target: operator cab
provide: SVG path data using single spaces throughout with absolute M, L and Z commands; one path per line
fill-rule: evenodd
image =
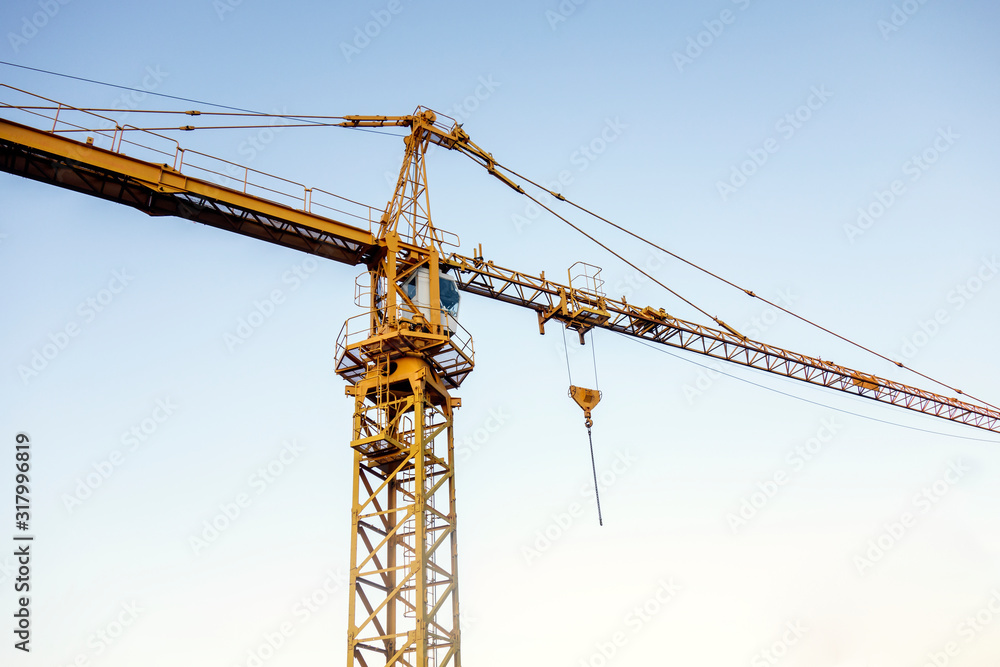
M 455 280 L 450 276 L 444 273 L 439 273 L 439 289 L 442 325 L 449 334 L 454 332 L 457 327 L 457 319 L 459 311 L 460 294 Z M 419 267 L 401 286 L 407 296 L 418 308 L 425 318 L 430 321 L 431 306 L 430 299 L 430 271 L 425 267 Z

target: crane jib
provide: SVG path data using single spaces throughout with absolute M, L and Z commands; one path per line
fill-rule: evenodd
M 0 170 L 129 206 L 154 216 L 177 216 L 350 265 L 371 264 L 381 251 L 374 233 L 316 212 L 315 189 L 304 186 L 286 202 L 272 200 L 275 190 L 253 182 L 261 174 L 247 170 L 242 175 L 242 190 L 185 173 L 192 152 L 176 148 L 173 165 L 150 162 L 69 138 L 63 135 L 0 119 Z M 483 260 L 454 254 L 442 259 L 442 268 L 451 269 L 459 290 L 537 311 L 542 327 L 548 318 L 582 333 L 595 327 L 707 356 L 995 432 L 1000 432 L 1000 411 L 951 398 L 747 339 L 733 330 L 725 331 L 676 319 L 661 309 L 642 307 L 580 291 L 544 278 L 505 269 Z M 418 118 L 436 143 L 461 150 L 494 173 L 492 158 L 460 134 L 450 138 L 425 117 L 360 117 L 351 124 L 379 123 L 409 126 Z M 559 304 L 569 293 L 579 307 L 572 311 Z M 375 222 L 378 214 L 368 211 L 368 228 Z
M 834 363 L 754 341 L 738 334 L 696 324 L 671 317 L 663 311 L 648 307 L 638 308 L 623 301 L 602 298 L 591 301 L 609 315 L 605 321 L 588 325 L 647 341 L 681 349 L 870 399 L 995 432 L 1000 432 L 1000 412 L 844 367 Z M 541 313 L 551 310 L 569 287 L 541 278 L 498 267 L 493 263 L 452 254 L 447 261 L 455 269 L 459 289 L 482 296 L 529 308 Z M 564 325 L 574 327 L 571 314 L 553 316 Z

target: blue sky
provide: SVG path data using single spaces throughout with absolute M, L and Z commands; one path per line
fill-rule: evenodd
M 568 171 L 566 196 L 815 321 L 977 396 L 997 402 L 998 250 L 996 190 L 998 7 L 987 2 L 719 2 L 703 3 L 514 2 L 483 6 L 454 2 L 273 3 L 229 0 L 146 4 L 7 1 L 0 11 L 0 60 L 179 97 L 262 111 L 310 114 L 407 114 L 420 104 L 458 118 L 477 144 L 519 172 L 547 182 Z M 605 527 L 597 526 L 582 417 L 568 397 L 561 333 L 538 336 L 534 314 L 467 296 L 460 320 L 476 340 L 477 368 L 460 390 L 458 475 L 464 660 L 470 664 L 624 665 L 657 662 L 828 667 L 922 665 L 951 649 L 950 665 L 982 665 L 999 655 L 1000 549 L 1000 452 L 995 435 L 601 334 L 594 341 L 603 400 L 593 418 Z M 25 430 L 34 438 L 35 655 L 13 654 L 14 664 L 244 665 L 286 624 L 292 631 L 264 665 L 308 665 L 343 660 L 350 515 L 349 402 L 333 369 L 334 342 L 344 320 L 361 312 L 352 302 L 357 270 L 180 220 L 150 218 L 130 209 L 10 176 L 0 176 L 0 274 L 5 327 L 0 328 L 3 437 Z M 533 217 L 524 200 L 457 154 L 437 151 L 428 158 L 434 221 L 503 266 L 558 277 L 577 260 L 603 266 L 610 294 L 704 323 L 705 318 L 552 218 Z M 177 137 L 187 147 L 383 207 L 404 151 L 399 137 L 334 129 L 197 131 Z M 930 389 L 926 383 L 585 219 L 575 219 L 709 313 L 767 342 Z M 206 107 L 0 65 L 3 83 L 78 106 L 150 109 Z M 277 289 L 283 300 L 246 343 L 230 350 L 225 338 Z M 17 369 L 72 324 L 81 329 L 35 378 L 22 379 Z M 189 541 L 243 494 L 251 501 L 204 550 Z M 570 348 L 574 379 L 593 375 L 590 349 Z M 80 504 L 66 507 L 83 482 L 112 469 Z M 12 613 L 11 579 L 0 567 L 3 614 Z M 753 499 L 761 505 L 736 529 L 730 517 Z M 880 542 L 889 547 L 869 566 L 857 564 Z M 101 312 L 79 305 L 105 298 Z

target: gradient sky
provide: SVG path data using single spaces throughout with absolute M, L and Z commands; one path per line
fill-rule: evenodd
M 999 148 L 998 6 L 984 1 L 695 2 L 319 3 L 212 0 L 154 3 L 10 1 L 0 8 L 2 61 L 218 104 L 301 114 L 407 114 L 420 104 L 458 118 L 475 142 L 517 171 L 547 182 L 568 171 L 566 196 L 819 323 L 978 397 L 1000 401 L 995 341 L 1000 322 L 996 179 Z M 533 313 L 466 296 L 460 320 L 475 338 L 477 367 L 458 393 L 460 569 L 464 661 L 470 665 L 769 665 L 823 667 L 920 667 L 945 654 L 949 665 L 983 667 L 1000 661 L 1000 450 L 997 435 L 686 355 L 666 354 L 599 331 L 594 342 L 603 401 L 593 416 L 605 525 L 598 528 L 582 416 L 568 397 L 562 336 L 554 327 L 539 338 Z M 284 623 L 293 631 L 263 663 L 269 667 L 343 664 L 350 508 L 349 402 L 333 369 L 334 339 L 351 315 L 357 270 L 178 219 L 152 219 L 128 208 L 2 174 L 0 220 L 2 456 L 12 460 L 14 433 L 33 437 L 34 651 L 29 657 L 3 645 L 2 664 L 245 667 Z M 552 218 L 530 218 L 525 201 L 461 156 L 437 151 L 428 159 L 434 221 L 501 265 L 558 278 L 579 259 L 603 266 L 609 293 L 704 323 L 705 318 Z M 242 130 L 183 133 L 182 145 L 381 207 L 389 196 L 404 148 L 398 137 L 336 129 Z M 937 388 L 577 215 L 580 223 L 711 314 L 764 341 L 933 390 Z M 206 107 L 0 65 L 1 82 L 78 106 L 188 109 Z M 251 500 L 228 529 L 196 554 L 189 539 L 242 493 Z M 231 350 L 225 339 L 275 289 L 285 299 L 247 342 Z M 37 376 L 23 380 L 17 369 L 72 324 L 81 329 Z M 118 466 L 76 507 L 65 500 L 118 450 Z M 11 560 L 0 555 L 0 611 L 13 614 Z M 571 345 L 576 382 L 593 378 L 591 352 Z M 769 488 L 774 493 L 735 531 L 729 516 Z M 121 288 L 98 314 L 79 307 L 111 287 Z M 13 467 L 4 462 L 0 488 L 10 503 Z M 870 566 L 858 564 L 879 540 L 888 547 Z M 581 150 L 603 135 L 608 141 L 591 159 Z M 811 442 L 819 451 L 807 461 L 793 452 Z M 258 471 L 270 465 L 281 473 L 265 484 Z M 122 435 L 146 427 L 142 442 Z

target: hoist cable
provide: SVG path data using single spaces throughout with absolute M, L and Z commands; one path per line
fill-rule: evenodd
M 600 387 L 599 382 L 596 355 L 595 335 L 592 329 L 590 339 L 591 337 L 591 346 L 594 371 L 595 387 L 598 392 L 600 391 Z
M 569 382 L 570 386 L 574 386 L 573 385 L 570 362 L 568 352 L 568 344 L 566 338 L 566 330 L 564 327 L 562 330 L 564 352 L 565 354 L 566 364 Z
M 589 425 L 587 428 L 594 480 L 595 496 L 598 511 L 599 521 L 599 525 L 603 527 L 603 521 L 600 503 L 596 467 L 591 428 Z M 594 370 L 595 388 L 600 397 L 600 389 L 596 357 L 595 332 L 591 330 L 590 338 Z
M 592 422 L 589 418 L 589 413 L 587 413 L 588 417 L 586 421 L 590 454 L 591 459 L 595 493 L 595 498 L 598 511 L 599 525 L 603 527 L 603 519 L 599 496 L 599 491 L 595 457 L 592 436 Z M 573 383 L 572 379 L 570 362 L 568 352 L 568 345 L 566 337 L 566 328 L 562 327 L 563 342 L 570 387 L 572 392 Z M 597 377 L 596 356 L 594 356 L 595 380 L 595 384 L 597 381 Z M 594 337 L 591 331 L 591 341 L 592 351 L 594 350 L 593 343 Z M 599 393 L 599 382 L 597 389 Z
M 599 525 L 603 527 L 603 520 L 601 507 L 599 497 L 599 493 L 595 459 L 593 445 L 591 430 L 589 426 L 587 429 L 592 465 L 595 493 L 595 498 L 597 506 L 599 519 Z

